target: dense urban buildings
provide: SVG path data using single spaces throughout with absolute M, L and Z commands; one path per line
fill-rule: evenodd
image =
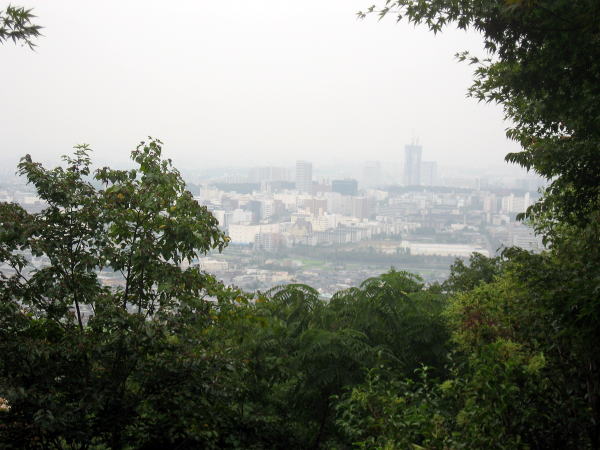
M 533 177 L 502 179 L 487 176 L 440 171 L 435 161 L 422 161 L 423 146 L 412 144 L 405 147 L 404 176 L 392 165 L 371 161 L 360 166 L 361 181 L 350 177 L 339 177 L 340 167 L 336 168 L 336 176 L 330 177 L 319 167 L 319 181 L 313 181 L 313 164 L 298 160 L 294 168 L 269 166 L 256 167 L 218 177 L 204 177 L 189 185 L 198 201 L 210 210 L 232 241 L 223 254 L 212 254 L 196 262 L 204 270 L 217 273 L 221 279 L 246 289 L 266 289 L 276 284 L 291 282 L 307 283 L 317 288 L 325 297 L 338 290 L 353 286 L 370 276 L 378 275 L 392 267 L 418 273 L 428 282 L 443 280 L 455 258 L 466 258 L 474 252 L 492 256 L 501 247 L 515 245 L 533 251 L 542 250 L 542 244 L 529 228 L 514 219 L 537 199 L 540 180 Z M 21 180 L 4 177 L 5 183 L 0 185 L 0 201 L 16 201 L 32 212 L 45 206 Z M 106 283 L 116 282 L 105 278 Z

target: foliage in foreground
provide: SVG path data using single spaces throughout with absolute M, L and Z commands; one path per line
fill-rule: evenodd
M 388 379 L 381 370 L 372 371 L 367 383 L 352 389 L 338 406 L 338 423 L 359 446 L 366 448 L 409 448 L 413 445 L 429 448 L 537 448 L 596 448 L 597 425 L 594 420 L 592 388 L 595 381 L 590 369 L 598 360 L 591 340 L 597 332 L 597 323 L 584 326 L 579 314 L 564 315 L 565 309 L 574 307 L 585 295 L 576 300 L 569 297 L 591 286 L 577 286 L 570 279 L 575 273 L 548 254 L 534 255 L 518 250 L 509 250 L 501 274 L 493 281 L 459 293 L 450 299 L 444 314 L 452 334 L 451 341 L 453 345 L 449 376 L 445 379 L 432 379 L 426 367 L 421 370 L 422 379 L 418 383 L 396 378 Z
M 0 204 L 0 258 L 13 271 L 0 278 L 0 395 L 9 406 L 0 415 L 0 438 L 4 446 L 15 448 L 85 448 L 104 445 L 112 448 L 181 447 L 231 448 L 320 447 L 341 438 L 335 423 L 334 396 L 363 380 L 367 369 L 382 362 L 408 378 L 423 361 L 442 370 L 446 355 L 447 332 L 442 319 L 443 293 L 425 287 L 417 276 L 395 271 L 364 282 L 361 287 L 338 293 L 328 304 L 322 301 L 315 290 L 298 284 L 277 288 L 256 297 L 225 287 L 187 262 L 213 248 L 221 249 L 228 243 L 211 214 L 193 200 L 178 172 L 161 158 L 161 143 L 152 139 L 131 153 L 137 168 L 125 171 L 102 168 L 92 174 L 87 147 L 78 147 L 72 157 L 65 157 L 66 166 L 48 170 L 26 156 L 18 167 L 48 204 L 42 212 L 31 215 L 16 204 Z M 103 273 L 120 274 L 123 286 L 112 288 L 99 282 Z M 38 269 L 31 265 L 31 258 L 47 258 L 50 264 Z
M 161 143 L 150 139 L 131 153 L 137 168 L 125 171 L 104 168 L 92 173 L 87 148 L 78 148 L 65 166 L 49 170 L 25 156 L 19 167 L 49 205 L 38 214 L 29 214 L 16 204 L 0 204 L 0 258 L 13 272 L 1 275 L 0 286 L 0 441 L 4 448 L 225 448 L 596 448 L 595 393 L 599 310 L 588 294 L 598 291 L 598 249 L 587 249 L 583 258 L 581 235 L 562 233 L 560 244 L 539 256 L 509 248 L 497 259 L 474 254 L 468 264 L 456 261 L 446 283 L 426 287 L 417 276 L 394 269 L 323 301 L 312 288 L 302 285 L 281 286 L 264 293 L 248 294 L 225 286 L 186 262 L 214 248 L 221 249 L 228 243 L 211 214 L 192 199 L 177 171 L 161 157 Z M 99 277 L 108 272 L 121 275 L 123 287 L 104 286 Z M 25 255 L 48 258 L 51 265 L 35 269 Z
M 540 448 L 600 448 L 600 357 L 595 347 L 600 337 L 600 245 L 600 64 L 600 3 L 594 0 L 571 1 L 567 0 L 486 0 L 462 2 L 441 0 L 387 0 L 359 15 L 378 13 L 381 18 L 393 13 L 397 19 L 424 25 L 436 34 L 449 25 L 481 32 L 487 54 L 483 59 L 462 52 L 458 57 L 475 65 L 474 82 L 469 92 L 477 100 L 501 104 L 509 121 L 507 136 L 520 144 L 521 151 L 507 155 L 506 160 L 533 171 L 549 180 L 542 199 L 519 217 L 528 221 L 543 238 L 549 249 L 541 255 L 531 255 L 511 249 L 505 252 L 507 263 L 499 277 L 485 288 L 476 288 L 454 297 L 448 313 L 453 339 L 462 355 L 462 371 L 458 376 L 468 386 L 490 364 L 503 363 L 482 379 L 496 387 L 495 375 L 511 368 L 509 380 L 498 385 L 502 392 L 505 386 L 519 394 L 514 401 L 528 397 L 529 386 L 542 390 L 525 403 L 517 402 L 494 428 L 502 434 L 484 444 L 470 438 L 459 444 L 468 447 L 476 445 Z M 520 359 L 527 368 L 534 359 L 539 370 L 513 377 L 513 362 Z M 487 384 L 478 383 L 474 403 L 478 408 L 494 397 L 484 393 Z M 469 426 L 494 417 L 494 409 L 484 407 L 485 414 L 472 415 Z M 480 437 L 491 436 L 486 426 L 480 432 Z M 467 436 L 459 420 L 458 436 Z M 535 373 L 542 377 L 536 382 L 527 381 Z M 503 404 L 496 404 L 497 411 L 505 411 Z M 445 285 L 453 289 L 453 276 Z M 466 402 L 468 390 L 459 397 Z M 498 398 L 504 401 L 511 391 Z M 461 276 L 461 282 L 474 278 Z M 483 369 L 475 363 L 485 361 Z

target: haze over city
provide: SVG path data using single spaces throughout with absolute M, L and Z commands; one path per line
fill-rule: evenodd
M 518 148 L 505 138 L 501 108 L 464 98 L 472 77 L 472 67 L 455 61 L 454 53 L 468 49 L 481 56 L 481 37 L 476 33 L 447 29 L 442 39 L 423 29 L 390 20 L 357 20 L 356 12 L 371 5 L 364 0 L 294 1 L 188 2 L 168 3 L 153 1 L 118 2 L 30 1 L 43 28 L 35 53 L 11 44 L 0 48 L 4 68 L 0 73 L 0 160 L 5 171 L 15 166 L 21 156 L 30 152 L 35 159 L 54 163 L 76 143 L 90 143 L 97 164 L 127 164 L 128 151 L 149 134 L 165 141 L 165 153 L 182 169 L 263 165 L 292 165 L 299 158 L 324 166 L 373 160 L 402 163 L 404 145 L 418 138 L 432 161 L 462 167 L 503 166 L 503 155 Z

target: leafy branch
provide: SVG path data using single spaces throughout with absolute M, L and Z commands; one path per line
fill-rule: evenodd
M 15 44 L 19 42 L 33 50 L 36 45 L 33 39 L 41 36 L 41 26 L 34 24 L 32 21 L 36 16 L 32 14 L 32 9 L 26 9 L 23 7 L 17 7 L 9 5 L 5 11 L 0 11 L 0 44 L 12 40 Z

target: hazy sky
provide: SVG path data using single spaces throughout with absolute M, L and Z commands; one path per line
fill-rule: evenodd
M 470 67 L 453 59 L 456 52 L 469 49 L 482 56 L 479 35 L 451 30 L 436 36 L 424 29 L 396 23 L 392 17 L 379 23 L 375 17 L 357 21 L 356 12 L 371 5 L 371 0 L 296 0 L 164 1 L 12 0 L 11 4 L 32 7 L 44 29 L 35 52 L 8 43 L 0 47 L 0 159 L 4 165 L 13 164 L 26 152 L 43 161 L 52 161 L 78 143 L 90 143 L 95 150 L 95 159 L 102 163 L 121 164 L 138 141 L 149 135 L 163 139 L 166 152 L 179 167 L 196 168 L 226 165 L 290 164 L 298 158 L 328 165 L 337 161 L 402 161 L 404 145 L 417 135 L 424 148 L 423 159 L 458 165 L 501 164 L 504 155 L 517 147 L 505 138 L 501 108 L 464 97 L 472 76 Z M 0 0 L 1 10 L 9 3 Z

